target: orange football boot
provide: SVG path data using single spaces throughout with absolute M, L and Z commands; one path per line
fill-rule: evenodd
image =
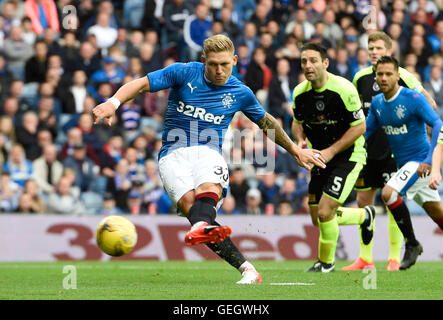
M 229 237 L 232 231 L 230 227 L 226 226 L 214 226 L 210 225 L 206 222 L 200 222 L 196 223 L 186 235 L 185 238 L 185 242 L 188 246 L 195 245 L 203 243 L 213 243 L 220 242 L 224 241 L 227 237 Z
M 394 259 L 390 259 L 388 260 L 387 271 L 399 271 L 400 269 L 400 262 Z
M 343 271 L 350 271 L 366 269 L 375 269 L 375 267 L 374 262 L 369 263 L 360 257 L 350 265 L 342 268 Z

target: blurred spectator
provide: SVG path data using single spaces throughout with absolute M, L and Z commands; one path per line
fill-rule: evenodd
M 5 212 L 10 213 L 15 211 L 18 205 L 18 199 L 20 192 L 20 186 L 15 183 L 11 180 L 10 174 L 4 171 L 0 173 L 0 212 Z
M 56 191 L 52 193 L 48 196 L 47 203 L 47 209 L 49 213 L 62 214 L 84 214 L 85 212 L 84 206 L 79 199 L 73 193 L 71 188 L 72 186 L 72 180 L 68 177 L 64 176 L 60 178 L 60 179 L 57 185 Z
M 430 47 L 426 47 L 424 37 L 416 34 L 412 35 L 410 39 L 408 53 L 412 53 L 416 55 L 418 59 L 415 67 L 417 72 L 419 73 L 422 78 L 423 76 L 423 72 L 428 62 L 429 56 L 430 58 L 432 54 L 432 50 Z
M 220 20 L 223 25 L 223 30 L 227 33 L 228 37 L 234 40 L 238 37 L 241 31 L 240 31 L 239 27 L 232 19 L 232 9 L 228 7 L 222 7 L 220 11 Z
M 34 103 L 33 98 L 30 99 L 24 96 L 24 82 L 20 80 L 14 80 L 10 83 L 9 94 L 9 98 L 13 98 L 12 99 L 17 101 L 18 107 L 18 111 L 19 113 L 23 113 L 29 110 L 34 107 Z M 6 100 L 5 103 L 6 105 Z
M 336 47 L 336 43 L 342 39 L 343 37 L 343 31 L 340 26 L 336 23 L 336 16 L 334 10 L 331 8 L 327 8 L 323 13 L 324 30 L 323 37 L 331 41 L 334 47 Z
M 234 214 L 238 214 L 243 213 L 239 210 L 234 197 L 233 196 L 229 194 L 224 199 L 220 209 L 218 213 L 229 215 Z
M 276 50 L 277 49 L 283 46 L 285 42 L 285 36 L 284 32 L 276 20 L 269 20 L 267 26 L 267 32 L 268 32 L 272 35 L 273 41 L 273 46 Z
M 113 45 L 117 38 L 117 29 L 111 26 L 111 18 L 110 14 L 103 12 L 97 14 L 96 24 L 90 27 L 87 31 L 87 35 L 94 35 L 97 40 L 97 46 L 100 50 L 104 49 L 108 49 L 112 45 Z M 107 53 L 104 50 L 103 53 Z
M 270 12 L 268 7 L 264 4 L 262 3 L 258 3 L 255 8 L 254 12 L 249 21 L 254 23 L 256 26 L 258 33 L 261 34 L 267 31 L 267 24 L 269 20 L 270 16 Z
M 261 204 L 263 208 L 267 205 L 270 204 L 272 205 L 276 205 L 278 196 L 279 188 L 278 184 L 277 183 L 277 177 L 275 173 L 274 172 L 270 172 L 263 175 L 262 174 L 261 180 L 258 186 L 258 190 L 260 191 L 262 200 Z
M 32 46 L 25 42 L 22 37 L 22 30 L 20 26 L 14 26 L 11 30 L 10 37 L 4 41 L 3 51 L 8 62 L 7 65 L 8 70 L 13 74 L 14 79 L 21 80 L 23 81 L 25 77 L 25 67 L 26 61 L 32 57 L 34 52 Z
M 237 46 L 245 45 L 248 47 L 248 51 L 250 55 L 250 58 L 252 58 L 252 53 L 254 52 L 255 48 L 259 46 L 260 44 L 258 33 L 255 24 L 251 22 L 247 22 L 249 23 L 246 23 L 243 31 L 238 37 L 235 42 Z
M 51 28 L 45 28 L 43 34 L 43 41 L 47 44 L 48 50 L 48 56 L 53 55 L 58 55 L 62 54 L 62 49 L 57 40 L 58 33 L 53 29 Z
M 34 171 L 32 166 L 32 162 L 25 157 L 25 153 L 22 145 L 18 144 L 14 144 L 11 149 L 8 159 L 4 165 L 3 170 L 9 174 L 12 181 L 22 188 L 24 187 L 27 180 L 34 177 Z
M 438 52 L 442 45 L 443 41 L 443 19 L 436 21 L 434 28 L 435 33 L 432 33 L 428 35 L 428 40 L 434 52 Z
M 145 173 L 144 160 L 143 158 L 139 158 L 139 155 L 136 149 L 132 147 L 128 147 L 124 152 L 123 158 L 127 160 L 128 164 L 128 168 L 131 179 L 131 180 L 135 180 L 140 175 L 144 175 Z
M 103 67 L 93 73 L 91 77 L 91 81 L 97 86 L 101 83 L 110 83 L 118 87 L 122 82 L 125 75 L 123 70 L 117 67 L 115 59 L 110 56 L 108 56 L 103 59 Z
M 3 23 L 3 29 L 5 37 L 9 37 L 12 29 L 15 25 L 16 26 L 20 25 L 20 20 L 17 15 L 17 6 L 11 1 L 4 1 L 2 11 L 2 16 L 4 20 Z
M 150 72 L 155 71 L 163 67 L 163 59 L 161 51 L 159 51 L 155 52 L 155 49 L 152 43 L 144 42 L 140 47 L 139 55 L 141 60 L 142 67 L 145 74 L 149 73 Z
M 131 29 L 140 29 L 141 27 L 143 15 L 144 14 L 145 2 L 149 2 L 144 0 L 127 0 L 123 2 L 123 24 L 126 28 Z M 156 2 L 152 1 L 154 5 L 154 7 Z
M 27 111 L 23 116 L 22 121 L 22 125 L 16 127 L 16 139 L 19 144 L 26 150 L 26 158 L 31 160 L 35 160 L 39 156 L 39 152 L 37 140 L 37 136 L 39 121 L 37 114 L 33 111 Z
M 53 29 L 57 32 L 61 31 L 59 23 L 58 14 L 55 2 L 52 0 L 26 0 L 25 3 L 25 11 L 27 16 L 31 19 L 32 25 L 32 29 L 37 35 L 41 35 L 45 29 L 49 28 Z
M 275 56 L 275 52 L 276 50 L 273 45 L 273 40 L 272 35 L 268 32 L 264 32 L 260 34 L 260 47 L 263 48 L 266 54 L 266 59 L 265 61 L 266 65 L 270 67 L 272 71 L 275 71 L 276 67 L 277 60 Z
M 86 86 L 87 78 L 86 73 L 82 70 L 76 70 L 73 75 L 73 82 L 71 87 L 69 91 L 72 96 L 73 104 L 68 104 L 69 108 L 64 108 L 63 113 L 73 114 L 77 113 L 82 113 L 84 110 L 84 102 L 86 97 L 90 94 Z
M 48 145 L 51 145 L 55 142 L 51 133 L 48 129 L 43 128 L 38 130 L 37 135 L 38 155 L 39 158 L 43 153 L 43 149 Z
M 3 110 L 0 109 L 2 115 L 10 117 L 12 119 L 15 126 L 20 126 L 21 124 L 21 115 L 19 112 L 19 107 L 17 98 L 11 96 L 5 99 L 3 105 Z
M 8 116 L 1 116 L 0 119 L 0 168 L 2 168 L 7 158 L 13 143 L 15 143 L 15 131 L 14 126 L 10 117 Z
M 99 170 L 98 166 L 87 156 L 86 151 L 86 145 L 82 143 L 74 146 L 74 150 L 72 155 L 63 160 L 63 168 L 70 168 L 74 170 L 76 175 L 76 178 L 74 182 L 74 185 L 80 188 L 81 192 L 89 191 L 93 189 L 93 185 L 96 181 Z
M 128 69 L 126 73 L 126 75 L 131 77 L 134 78 L 138 78 L 142 77 L 146 75 L 143 69 L 142 63 L 140 58 L 134 56 L 129 59 L 129 64 Z
M 48 50 L 47 46 L 45 42 L 40 40 L 40 41 L 35 42 L 34 47 L 34 56 L 27 60 L 25 66 L 25 82 L 27 83 L 32 82 L 36 82 L 40 83 L 44 82 L 46 77 L 47 63 L 47 54 Z
M 126 212 L 129 213 L 133 215 L 138 215 L 143 212 L 142 211 L 143 207 L 142 206 L 142 201 L 141 197 L 142 197 L 141 193 L 137 190 L 136 189 L 132 189 L 129 193 L 126 201 L 126 205 L 127 209 Z
M 165 24 L 166 42 L 165 46 L 168 48 L 175 48 L 177 56 L 182 49 L 184 40 L 183 39 L 184 22 L 189 16 L 193 14 L 193 9 L 192 4 L 186 1 L 182 0 L 175 0 L 171 1 L 166 1 L 163 8 L 163 15 L 165 18 Z
M 106 191 L 112 194 L 116 202 L 116 206 L 123 211 L 127 212 L 127 205 L 126 200 L 132 187 L 131 176 L 129 171 L 129 167 L 127 159 L 122 158 L 117 164 L 115 168 L 115 172 L 114 177 L 108 178 L 107 187 Z
M 405 52 L 407 48 L 408 44 L 408 40 L 407 37 L 403 31 L 401 24 L 393 23 L 388 26 L 387 34 L 391 37 L 394 42 L 395 39 L 398 43 L 399 48 L 400 52 Z
M 357 62 L 352 65 L 351 66 L 351 71 L 352 75 L 351 82 L 353 77 L 356 73 L 362 69 L 367 67 L 371 65 L 370 62 L 368 52 L 366 49 L 360 48 L 359 48 L 357 52 Z
M 58 133 L 58 129 L 57 116 L 54 110 L 54 98 L 49 96 L 45 96 L 40 99 L 38 106 L 38 114 L 39 128 L 44 128 L 50 131 L 53 137 L 56 137 Z M 33 160 L 36 158 L 32 159 Z
M 259 190 L 255 188 L 252 188 L 247 191 L 246 198 L 246 206 L 245 213 L 249 215 L 260 215 L 263 213 L 261 207 L 262 198 L 261 200 L 261 194 Z
M 309 40 L 315 32 L 314 24 L 309 21 L 308 22 L 306 10 L 304 8 L 300 8 L 295 11 L 295 12 L 294 16 L 290 18 L 290 20 L 286 26 L 285 29 L 286 34 L 293 33 L 294 28 L 296 24 L 300 25 L 303 33 L 303 38 L 307 40 Z
M 96 154 L 99 153 L 103 145 L 103 143 L 98 135 L 97 135 L 93 126 L 93 122 L 91 113 L 89 113 L 83 112 L 79 117 L 78 124 L 78 128 L 81 130 L 82 134 L 82 140 L 93 148 Z
M 1 53 L 0 55 L 0 101 L 4 101 L 4 100 L 7 96 L 9 93 L 11 82 L 13 81 L 13 77 L 12 73 L 7 70 L 6 62 L 5 58 Z
M 438 65 L 434 65 L 431 69 L 430 76 L 431 74 L 431 79 L 423 83 L 423 87 L 429 92 L 431 93 L 438 107 L 441 108 L 443 107 L 443 84 L 442 71 L 442 67 Z
M 254 93 L 259 101 L 263 106 L 267 105 L 268 92 L 270 83 L 272 76 L 272 71 L 270 67 L 265 63 L 266 58 L 266 54 L 264 49 L 258 46 L 254 51 L 252 56 L 252 60 L 249 66 L 244 79 L 245 83 Z
M 118 163 L 123 156 L 123 138 L 119 135 L 114 135 L 104 144 L 100 153 L 100 158 L 101 172 L 104 176 L 109 178 L 113 177 L 116 163 Z
M 32 179 L 28 179 L 26 183 L 23 192 L 19 198 L 18 208 L 16 210 L 17 212 L 26 213 L 46 213 L 46 206 L 43 200 L 39 195 L 38 191 L 38 187 L 36 181 Z
M 142 32 L 138 30 L 133 30 L 135 31 L 132 31 L 129 38 L 129 42 L 126 49 L 126 55 L 129 57 L 139 56 L 139 53 L 140 47 L 144 41 L 144 36 Z
M 230 194 L 234 197 L 237 207 L 242 209 L 240 210 L 245 210 L 246 204 L 245 200 L 246 198 L 246 194 L 250 187 L 245 179 L 244 174 L 241 168 L 235 168 L 230 174 Z
M 121 209 L 116 206 L 116 202 L 112 194 L 108 192 L 104 194 L 103 199 L 103 205 L 99 211 L 98 213 L 104 215 L 116 215 L 124 213 Z
M 347 52 L 348 58 L 348 63 L 351 65 L 355 63 L 357 63 L 357 51 L 359 47 L 358 40 L 357 36 L 353 35 L 347 35 L 345 38 L 345 48 Z
M 184 54 L 182 58 L 184 62 L 193 61 L 199 61 L 203 46 L 203 41 L 207 38 L 207 34 L 210 30 L 212 25 L 212 20 L 210 16 L 209 8 L 203 3 L 199 3 L 194 10 L 194 14 L 187 17 L 184 23 L 183 30 L 184 41 L 186 46 L 182 51 Z
M 287 216 L 295 213 L 294 212 L 291 202 L 287 200 L 282 200 L 284 201 L 279 202 L 277 208 L 277 214 L 281 216 Z
M 330 72 L 343 77 L 349 80 L 351 82 L 353 78 L 350 64 L 348 61 L 348 51 L 344 48 L 339 48 L 338 50 L 337 48 L 337 53 L 335 61 L 332 61 L 330 68 Z
M 97 52 L 94 46 L 89 41 L 85 41 L 80 45 L 79 56 L 77 60 L 77 64 L 76 69 L 84 70 L 88 78 L 95 72 L 101 68 L 99 56 L 97 56 Z
M 67 134 L 67 139 L 66 143 L 62 147 L 60 153 L 60 157 L 62 161 L 69 156 L 72 156 L 74 152 L 74 146 L 83 143 L 83 136 L 82 132 L 78 127 L 74 127 L 69 130 Z M 99 159 L 93 147 L 86 143 L 87 155 L 92 160 L 97 164 L 100 164 Z
M 61 52 L 60 52 L 66 72 L 71 74 L 75 69 L 76 65 L 76 61 L 79 56 L 79 52 L 80 42 L 78 41 L 74 32 L 66 32 L 63 36 L 63 38 L 59 39 L 60 47 Z
M 237 46 L 237 53 L 238 57 L 236 66 L 234 66 L 233 73 L 239 80 L 244 81 L 244 78 L 248 69 L 251 60 L 248 47 L 244 44 Z
M 33 169 L 35 173 L 35 180 L 38 186 L 40 191 L 48 194 L 55 191 L 55 187 L 60 179 L 63 173 L 63 165 L 57 158 L 57 150 L 55 145 L 51 144 L 44 147 L 42 156 L 33 161 Z
M 316 42 L 320 43 L 325 47 L 328 49 L 336 47 L 336 43 L 325 37 L 324 32 L 325 34 L 325 25 L 323 21 L 317 21 L 315 24 L 315 28 L 316 32 L 311 36 L 310 42 Z
M 289 129 L 292 118 L 292 90 L 297 84 L 297 80 L 290 69 L 290 64 L 288 60 L 284 58 L 278 60 L 277 64 L 276 71 L 270 82 L 269 89 L 269 98 L 268 109 L 270 114 L 276 118 L 281 118 L 284 129 Z
M 140 181 L 141 183 L 141 188 L 143 195 L 143 206 L 147 209 L 148 213 L 157 213 L 158 202 L 163 194 L 164 192 L 163 185 L 159 175 L 156 161 L 152 160 L 146 160 L 145 163 L 145 174 Z
M 301 198 L 296 189 L 296 184 L 295 179 L 288 177 L 286 177 L 282 185 L 279 190 L 276 203 L 280 203 L 284 201 L 289 201 L 287 202 L 291 203 L 292 211 L 294 214 L 301 206 Z

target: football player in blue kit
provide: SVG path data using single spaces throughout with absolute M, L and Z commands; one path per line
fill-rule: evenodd
M 394 176 L 390 179 L 382 190 L 382 196 L 383 200 L 392 213 L 405 239 L 405 252 L 399 270 L 404 270 L 412 266 L 423 251 L 421 244 L 416 239 L 412 225 L 409 211 L 402 198 L 403 194 L 418 203 L 437 224 L 443 229 L 443 208 L 438 191 L 433 189 L 429 185 L 429 175 L 431 167 L 433 153 L 443 123 L 422 94 L 416 91 L 399 85 L 398 61 L 390 56 L 382 56 L 375 65 L 376 79 L 382 93 L 375 96 L 371 104 L 367 120 L 367 130 L 364 137 L 369 138 L 380 126 L 386 134 L 396 162 L 399 169 Z M 426 124 L 432 128 L 431 143 L 429 140 L 426 129 Z
M 293 143 L 275 119 L 265 111 L 249 88 L 231 74 L 233 67 L 237 62 L 233 43 L 227 36 L 215 35 L 205 40 L 203 49 L 202 62 L 175 63 L 163 69 L 149 73 L 146 77 L 134 80 L 122 86 L 108 101 L 97 106 L 92 110 L 95 124 L 103 119 L 110 126 L 116 110 L 120 104 L 132 99 L 140 92 L 154 92 L 171 87 L 165 118 L 161 149 L 159 153 L 159 172 L 165 189 L 181 214 L 186 215 L 192 226 L 185 238 L 186 245 L 194 245 L 203 243 L 242 273 L 242 279 L 236 283 L 243 284 L 261 283 L 261 277 L 252 264 L 245 259 L 229 237 L 232 228 L 226 226 L 221 226 L 215 221 L 217 209 L 228 187 L 229 176 L 228 167 L 221 153 L 221 148 L 226 131 L 235 113 L 241 111 L 268 135 L 273 134 L 275 142 L 292 154 L 300 165 L 308 169 L 313 165 L 325 168 L 324 160 L 318 150 L 302 149 Z

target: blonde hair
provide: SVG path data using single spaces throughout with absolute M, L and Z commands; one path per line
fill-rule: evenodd
M 209 37 L 205 40 L 203 46 L 203 53 L 205 57 L 211 52 L 228 52 L 234 55 L 234 51 L 235 51 L 233 42 L 226 36 L 220 34 Z
M 392 40 L 385 32 L 381 31 L 377 31 L 372 33 L 368 36 L 368 43 L 380 40 L 382 40 L 385 44 L 386 49 L 388 49 L 388 50 L 392 48 Z

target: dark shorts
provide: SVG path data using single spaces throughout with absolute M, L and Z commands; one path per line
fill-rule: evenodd
M 343 161 L 332 166 L 328 165 L 325 169 L 321 169 L 315 166 L 311 171 L 311 180 L 309 184 L 308 194 L 309 198 L 309 206 L 317 206 L 323 194 L 335 200 L 341 204 L 345 202 L 353 190 L 356 181 L 363 166 L 362 164 L 350 161 Z
M 390 157 L 390 158 L 382 160 L 372 160 L 368 159 L 366 164 L 361 172 L 359 177 L 355 185 L 355 189 L 358 191 L 364 191 L 372 189 L 378 189 L 383 188 L 388 181 L 397 171 L 397 167 L 394 158 Z

